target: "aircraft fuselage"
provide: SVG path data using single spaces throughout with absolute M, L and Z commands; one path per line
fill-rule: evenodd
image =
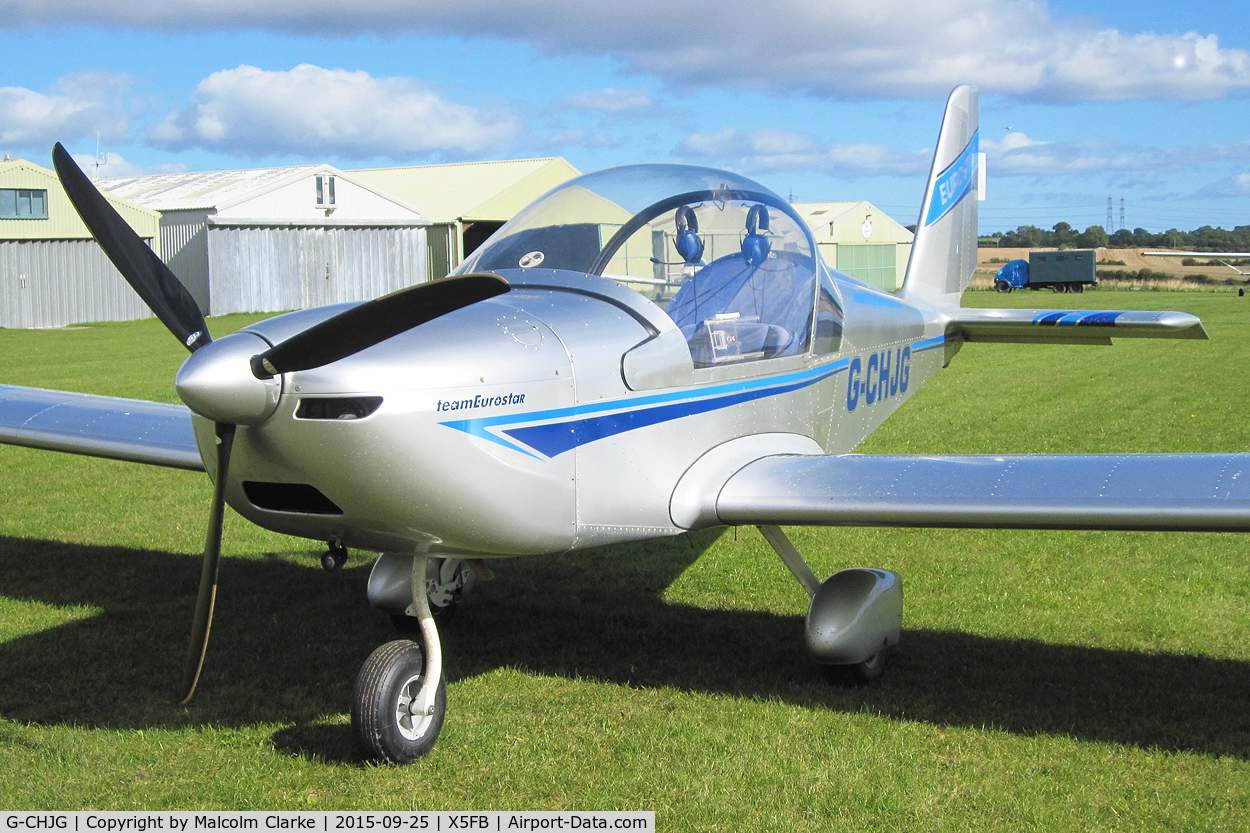
M 745 437 L 783 435 L 797 454 L 849 452 L 942 365 L 941 323 L 926 325 L 920 311 L 856 281 L 836 275 L 848 323 L 836 350 L 696 369 L 685 339 L 658 305 L 612 280 L 550 270 L 510 271 L 511 293 L 464 308 L 336 363 L 284 376 L 275 413 L 261 425 L 239 427 L 227 491 L 229 504 L 251 521 L 276 531 L 373 550 L 502 556 L 541 553 L 680 533 L 690 520 L 674 517 L 673 498 L 679 482 L 701 456 Z M 283 315 L 245 329 L 274 344 L 341 310 L 340 306 Z M 212 423 L 195 418 L 202 452 L 212 447 Z

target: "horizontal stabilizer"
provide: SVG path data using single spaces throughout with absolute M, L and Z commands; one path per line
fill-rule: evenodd
M 729 478 L 716 498 L 716 514 L 724 524 L 887 526 L 925 527 L 1212 531 L 1250 531 L 1250 454 L 1130 454 L 1126 455 L 1014 455 L 1004 456 L 784 455 L 761 458 L 747 465 Z
M 1002 309 L 958 308 L 949 312 L 945 334 L 971 342 L 1109 344 L 1112 338 L 1155 338 L 1206 339 L 1207 335 L 1199 318 L 1183 312 L 1093 310 Z
M 18 445 L 200 471 L 205 470 L 195 442 L 190 412 L 185 406 L 16 386 L 0 387 L 0 443 Z

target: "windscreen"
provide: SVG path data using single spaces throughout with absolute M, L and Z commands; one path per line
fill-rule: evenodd
M 609 169 L 573 179 L 533 203 L 494 235 L 457 269 L 456 273 L 491 272 L 507 277 L 516 270 L 549 269 L 607 277 L 647 296 L 663 307 L 688 340 L 696 365 L 707 366 L 802 353 L 812 349 L 820 267 L 809 230 L 787 202 L 759 184 L 727 172 L 687 166 L 643 165 Z M 821 292 L 822 322 L 834 315 L 840 333 L 840 303 Z M 819 346 L 827 349 L 828 339 L 821 338 Z

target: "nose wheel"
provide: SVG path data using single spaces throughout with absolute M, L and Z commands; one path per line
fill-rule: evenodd
M 335 572 L 345 564 L 348 558 L 348 552 L 342 544 L 337 541 L 330 541 L 328 544 L 328 549 L 321 555 L 321 561 L 323 568 L 328 572 Z
M 352 724 L 361 749 L 370 759 L 403 765 L 425 755 L 433 748 L 442 728 L 446 710 L 446 681 L 440 676 L 435 688 L 433 702 L 427 705 L 422 695 L 427 677 L 425 657 L 420 645 L 408 640 L 397 640 L 382 645 L 371 654 L 362 667 L 356 683 L 353 699 Z
M 418 620 L 421 634 L 421 644 L 408 640 L 397 640 L 384 644 L 373 652 L 361 668 L 353 692 L 352 726 L 359 745 L 367 758 L 388 763 L 408 763 L 428 753 L 433 747 L 441 731 L 446 711 L 446 683 L 442 671 L 441 645 L 431 612 L 424 582 L 428 558 L 416 555 L 412 565 L 413 600 L 405 614 Z

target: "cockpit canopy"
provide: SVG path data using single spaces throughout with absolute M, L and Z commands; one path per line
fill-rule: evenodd
M 553 270 L 611 279 L 655 299 L 686 337 L 696 366 L 711 366 L 763 358 L 837 350 L 841 332 L 841 306 L 806 225 L 785 200 L 751 180 L 720 170 L 678 165 L 633 165 L 607 169 L 573 179 L 531 204 L 475 251 L 455 272 L 490 272 L 524 283 L 526 270 Z

